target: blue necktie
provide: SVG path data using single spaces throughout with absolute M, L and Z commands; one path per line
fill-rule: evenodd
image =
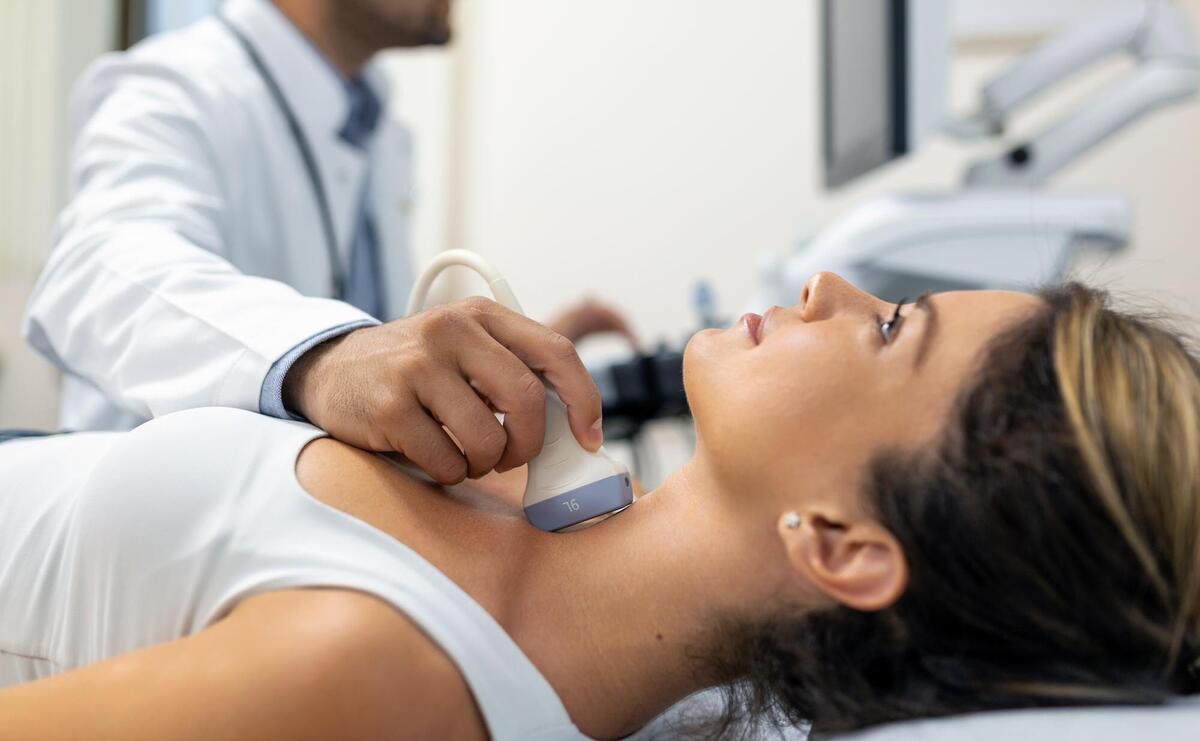
M 386 306 L 383 287 L 378 238 L 370 205 L 369 186 L 371 174 L 367 171 L 357 212 L 351 248 L 349 269 L 344 288 L 344 300 L 376 318 L 385 319 Z M 381 113 L 381 103 L 361 77 L 356 77 L 346 83 L 350 106 L 346 121 L 338 135 L 347 143 L 359 149 L 365 149 L 368 140 L 378 124 Z

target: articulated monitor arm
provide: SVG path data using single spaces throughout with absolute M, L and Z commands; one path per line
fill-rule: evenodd
M 1086 248 L 1109 253 L 1121 250 L 1128 242 L 1133 218 L 1127 197 L 1102 193 L 1036 193 L 1008 188 L 969 190 L 961 193 L 896 195 L 872 199 L 844 215 L 807 243 L 798 253 L 762 264 L 759 295 L 749 308 L 756 312 L 774 303 L 793 304 L 807 281 L 816 271 L 836 271 L 863 289 L 897 300 L 880 281 L 883 276 L 913 275 L 917 292 L 929 287 L 999 287 L 1023 289 L 1062 279 L 1076 252 Z
M 1168 0 L 1148 0 L 1135 6 L 1119 9 L 1043 45 L 984 88 L 980 112 L 948 127 L 949 133 L 964 138 L 1002 135 L 1009 115 L 1048 89 L 1094 63 L 1119 54 L 1131 57 L 1136 64 L 1131 74 L 1094 94 L 1080 107 L 999 158 L 978 162 L 969 169 L 966 178 L 967 185 L 1032 185 L 1040 183 L 1118 131 L 1162 107 L 1185 100 L 1200 92 L 1200 51 L 1187 14 Z

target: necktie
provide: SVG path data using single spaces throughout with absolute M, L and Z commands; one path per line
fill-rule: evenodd
M 370 171 L 365 176 L 355 220 L 355 228 L 351 244 L 350 263 L 342 299 L 374 317 L 384 320 L 386 308 L 382 279 L 379 244 L 370 202 Z M 347 119 L 338 134 L 344 141 L 359 149 L 365 149 L 368 140 L 378 124 L 381 112 L 381 104 L 369 87 L 359 76 L 346 82 L 350 106 Z

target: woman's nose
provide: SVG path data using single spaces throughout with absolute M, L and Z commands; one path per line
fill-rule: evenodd
M 840 312 L 855 308 L 874 310 L 879 300 L 856 287 L 838 275 L 830 272 L 821 272 L 814 275 L 806 282 L 800 297 L 800 309 L 802 318 L 806 321 L 815 321 L 828 318 Z

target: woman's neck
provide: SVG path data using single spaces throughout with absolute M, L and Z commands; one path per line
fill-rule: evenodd
M 713 485 L 702 464 L 694 460 L 628 510 L 585 531 L 550 537 L 530 556 L 517 609 L 504 626 L 556 689 L 577 725 L 587 734 L 610 739 L 633 732 L 679 699 L 714 682 L 709 671 L 698 660 L 711 645 L 716 616 L 737 614 L 770 601 L 784 585 L 785 574 L 763 567 L 762 544 L 772 537 L 767 531 L 759 543 L 747 542 L 744 518 L 729 510 L 725 498 L 707 489 Z
M 586 530 L 568 534 L 545 534 L 530 527 L 520 514 L 521 470 L 448 490 L 420 482 L 393 461 L 324 439 L 309 445 L 296 464 L 303 487 L 319 499 L 401 540 L 449 577 L 488 610 L 548 680 L 581 730 L 597 738 L 616 738 L 636 730 L 674 702 L 717 680 L 698 659 L 711 651 L 716 618 L 760 611 L 794 585 L 795 577 L 782 554 L 773 558 L 769 544 L 780 543 L 770 522 L 762 523 L 717 487 L 702 458 L 695 459 L 625 511 Z

